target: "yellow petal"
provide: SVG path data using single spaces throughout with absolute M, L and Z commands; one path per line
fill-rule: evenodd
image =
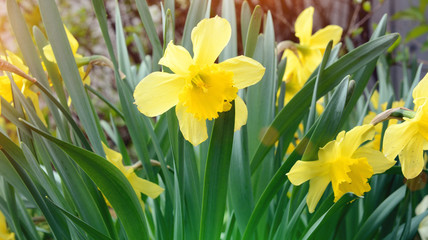
M 194 58 L 194 62 L 198 65 L 202 66 L 214 63 L 217 58 L 225 47 L 229 41 L 231 36 L 231 27 L 229 23 L 226 19 L 217 16 L 209 19 L 205 19 L 198 23 L 196 27 L 192 31 L 191 35 L 191 39 L 193 44 Z
M 258 62 L 251 58 L 243 56 L 239 56 L 227 60 L 219 64 L 220 68 L 225 71 L 233 72 L 233 76 L 234 86 L 240 89 L 253 85 L 260 81 L 264 74 L 265 68 Z
M 330 180 L 327 176 L 323 176 L 321 177 L 317 177 L 313 179 L 310 180 L 309 190 L 306 201 L 308 206 L 309 213 L 313 213 L 319 201 L 328 185 L 330 181 Z
M 138 197 L 140 197 L 138 193 L 143 193 L 143 194 L 148 196 L 153 199 L 158 197 L 164 190 L 163 188 L 156 184 L 144 179 L 140 178 L 134 173 L 128 179 L 132 186 L 135 192 L 137 193 Z
M 248 115 L 248 111 L 245 103 L 238 95 L 235 100 L 235 120 L 234 131 L 238 131 L 242 126 L 246 124 Z
M 381 152 L 369 147 L 364 146 L 356 150 L 352 157 L 355 158 L 366 158 L 369 164 L 372 166 L 374 175 L 375 174 L 379 174 L 384 172 L 390 168 L 395 165 L 396 161 L 395 161 L 391 159 L 387 159 Z
M 4 98 L 6 101 L 11 102 L 13 99 L 11 87 L 9 77 L 7 76 L 0 76 L 0 96 Z
M 424 137 L 427 142 L 428 140 L 428 97 L 425 102 L 419 107 L 416 113 L 416 115 L 413 119 L 407 120 L 417 123 L 419 134 L 420 134 Z
M 315 49 L 311 49 L 304 51 L 299 51 L 299 55 L 301 60 L 302 65 L 301 70 L 301 81 L 305 84 L 312 73 L 322 61 L 322 55 L 321 50 L 313 48 Z
M 122 155 L 118 152 L 115 151 L 111 149 L 106 145 L 102 142 L 102 146 L 104 151 L 106 155 L 106 159 L 111 162 L 123 161 L 122 160 Z
M 301 65 L 298 58 L 294 52 L 288 49 L 287 49 L 284 51 L 283 58 L 286 58 L 286 68 L 284 74 L 283 81 L 287 82 L 292 81 L 294 80 L 295 78 L 297 82 L 297 77 L 293 76 L 296 74 L 297 69 L 301 67 Z
M 370 140 L 374 137 L 375 133 L 374 125 L 368 124 L 364 125 L 355 127 L 345 134 L 344 138 L 340 144 L 341 154 L 343 156 L 351 157 L 353 154 L 361 144 L 368 140 Z
M 154 72 L 145 77 L 136 87 L 134 93 L 135 103 L 140 111 L 147 116 L 151 117 L 159 115 L 165 112 L 178 103 L 178 96 L 185 84 L 185 79 L 178 75 L 161 72 Z
M 71 49 L 73 53 L 73 55 L 75 55 L 79 46 L 79 43 L 78 42 L 73 35 L 69 32 L 68 28 L 64 25 L 64 29 L 65 29 L 68 40 L 70 44 Z
M 7 227 L 7 224 L 6 219 L 2 212 L 0 212 L 0 239 L 3 240 L 14 240 L 15 238 L 14 233 L 9 231 Z
M 199 120 L 190 113 L 186 112 L 186 108 L 179 103 L 176 107 L 176 112 L 179 123 L 180 129 L 182 133 L 184 138 L 195 146 L 200 144 L 208 138 L 207 129 L 205 120 Z
M 393 125 L 388 127 L 385 132 L 383 143 L 383 151 L 385 155 L 388 159 L 394 159 L 404 148 L 408 143 L 417 133 L 418 129 L 414 122 L 410 121 L 407 121 L 400 124 Z
M 415 104 L 415 111 L 419 107 L 416 100 L 420 98 L 428 98 L 428 75 L 427 73 L 424 77 L 417 85 L 414 89 L 412 94 Z
M 399 152 L 399 157 L 402 168 L 403 175 L 408 179 L 411 179 L 416 177 L 420 174 L 424 167 L 423 151 L 425 139 L 421 135 L 417 135 L 410 139 L 408 143 L 400 153 Z
M 288 178 L 293 185 L 300 185 L 305 182 L 311 179 L 322 176 L 328 176 L 329 169 L 329 165 L 324 161 L 320 160 L 312 161 L 302 161 L 298 160 L 294 165 L 287 174 L 286 174 Z
M 170 41 L 165 51 L 164 56 L 160 59 L 159 64 L 167 67 L 172 70 L 175 74 L 185 75 L 189 73 L 189 68 L 193 63 L 193 62 L 192 58 L 189 53 L 184 47 L 176 45 L 174 45 L 172 41 Z
M 372 95 L 371 99 L 370 100 L 371 103 L 375 109 L 378 109 L 379 105 L 379 94 L 377 90 L 375 90 Z
M 71 49 L 73 53 L 73 55 L 76 55 L 77 51 L 77 50 L 79 46 L 78 42 L 65 26 L 64 24 L 64 26 L 68 40 L 70 44 Z M 43 52 L 47 60 L 51 62 L 56 63 L 56 59 L 53 52 L 52 46 L 49 44 L 44 47 L 43 48 Z
M 341 27 L 336 25 L 330 25 L 318 31 L 311 37 L 310 42 L 310 47 L 324 50 L 330 40 L 333 40 L 333 46 L 337 44 L 340 40 L 341 39 L 342 31 L 343 31 Z
M 295 33 L 296 37 L 298 37 L 301 45 L 309 45 L 310 43 L 310 39 L 312 34 L 313 16 L 314 12 L 314 8 L 313 7 L 309 7 L 300 13 L 300 14 L 297 18 L 295 24 Z
M 56 63 L 56 59 L 53 52 L 52 46 L 50 44 L 44 47 L 43 48 L 43 52 L 47 60 L 51 62 Z
M 6 51 L 6 52 L 8 56 L 8 62 L 9 62 L 20 69 L 21 70 L 25 73 L 28 73 L 29 69 L 28 68 L 24 63 L 22 59 L 20 58 L 15 54 L 14 53 L 7 50 Z
M 344 134 L 344 131 L 342 131 L 335 140 L 333 140 L 329 142 L 323 147 L 318 151 L 318 156 L 319 160 L 326 162 L 330 160 L 336 159 L 340 153 L 338 150 L 338 144 L 340 137 L 340 136 Z

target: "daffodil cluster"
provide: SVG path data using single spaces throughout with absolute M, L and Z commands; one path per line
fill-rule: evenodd
M 75 57 L 76 61 L 82 58 L 83 56 L 77 53 L 78 47 L 79 49 L 79 44 L 75 37 L 70 33 L 68 29 L 64 26 L 69 43 L 74 57 Z M 47 45 L 43 48 L 43 52 L 47 60 L 56 64 L 57 63 L 54 54 L 52 47 L 49 43 L 48 45 Z M 79 73 L 84 84 L 90 85 L 91 81 L 89 76 L 86 72 L 84 67 L 79 65 L 78 69 Z

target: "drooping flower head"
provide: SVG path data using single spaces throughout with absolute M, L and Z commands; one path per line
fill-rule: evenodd
M 339 200 L 345 193 L 351 192 L 359 196 L 371 190 L 368 180 L 374 174 L 382 173 L 394 165 L 395 161 L 387 159 L 382 153 L 367 146 L 360 147 L 361 144 L 372 139 L 375 133 L 373 125 L 368 125 L 358 126 L 347 132 L 343 131 L 338 134 L 335 140 L 329 142 L 322 148 L 318 152 L 318 160 L 312 161 L 297 161 L 290 171 L 287 175 L 291 183 L 295 185 L 299 185 L 309 180 L 309 190 L 306 201 L 310 212 L 313 212 L 318 202 L 322 196 L 327 186 L 331 182 L 334 193 L 334 201 Z
M 428 149 L 428 73 L 418 84 L 413 91 L 414 107 L 416 113 L 414 118 L 404 118 L 404 123 L 389 126 L 385 132 L 383 147 L 383 151 L 388 158 L 393 159 L 398 155 L 402 168 L 403 175 L 408 179 L 416 178 L 421 172 L 425 166 L 425 162 L 423 156 L 423 151 Z
M 83 57 L 83 56 L 77 53 L 78 47 L 79 49 L 79 44 L 77 40 L 70 32 L 64 24 L 64 28 L 74 57 L 77 60 Z M 52 46 L 49 44 L 42 49 L 47 60 L 56 64 L 56 59 L 53 52 Z M 89 75 L 87 75 L 84 66 L 79 66 L 78 69 L 81 78 L 84 84 L 89 85 L 90 85 L 91 81 Z
M 123 173 L 130 183 L 134 190 L 137 195 L 141 205 L 144 206 L 143 202 L 140 195 L 143 194 L 148 196 L 154 199 L 158 197 L 158 196 L 165 190 L 156 184 L 144 179 L 138 177 L 134 170 L 131 166 L 124 166 L 122 160 L 122 156 L 120 153 L 113 150 L 109 148 L 103 143 L 102 144 L 104 150 L 106 154 L 106 159 L 116 167 Z
M 299 44 L 293 44 L 292 47 L 285 49 L 283 56 L 287 58 L 287 63 L 283 79 L 286 83 L 285 103 L 289 102 L 292 97 L 301 89 L 317 66 L 321 63 L 324 52 L 327 45 L 330 40 L 333 40 L 333 46 L 339 42 L 342 34 L 342 28 L 336 25 L 330 25 L 318 31 L 312 35 L 314 7 L 308 7 L 297 17 L 295 24 L 295 33 L 297 38 L 299 38 Z
M 235 131 L 247 122 L 247 109 L 245 103 L 237 94 L 238 90 L 257 83 L 262 78 L 265 69 L 261 64 L 250 58 L 243 56 L 232 58 L 217 64 L 215 61 L 229 41 L 231 34 L 231 27 L 227 20 L 216 16 L 216 17 L 202 20 L 193 30 L 191 36 L 194 54 L 193 59 L 185 48 L 169 43 L 162 58 L 158 63 L 167 67 L 174 73 L 158 72 L 152 73 L 145 77 L 137 86 L 134 93 L 135 102 L 139 110 L 144 114 L 151 117 L 162 114 L 174 106 L 179 123 L 181 131 L 185 139 L 196 146 L 207 139 L 207 133 L 206 120 L 211 120 L 217 118 L 219 113 L 231 110 L 231 102 L 235 99 Z

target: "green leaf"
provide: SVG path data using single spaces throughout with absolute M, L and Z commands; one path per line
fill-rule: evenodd
M 302 239 L 304 240 L 309 239 L 316 239 L 320 237 L 319 233 L 316 232 L 321 230 L 321 228 L 325 226 L 325 224 L 329 224 L 329 221 L 337 216 L 338 212 L 339 211 L 345 207 L 346 205 L 355 200 L 358 196 L 355 195 L 351 193 L 346 193 L 321 217 L 311 226 L 303 237 Z
M 313 123 L 316 116 L 317 92 L 318 87 L 320 79 L 321 79 L 324 68 L 325 68 L 329 58 L 333 43 L 334 42 L 330 41 L 329 42 L 325 50 L 321 63 L 318 68 L 317 75 L 315 81 L 314 87 L 311 104 L 307 123 L 307 127 L 310 128 Z
M 327 142 L 331 141 L 341 128 L 341 120 L 345 106 L 346 101 L 348 94 L 349 80 L 349 76 L 347 76 L 338 87 L 328 105 L 317 124 L 304 153 L 301 161 L 310 161 L 318 159 L 318 152 L 319 148 L 323 147 Z
M 46 200 L 47 204 L 57 209 L 61 212 L 70 220 L 76 225 L 80 227 L 87 234 L 95 239 L 106 240 L 111 240 L 111 238 L 98 231 L 77 217 L 73 215 L 73 214 L 62 208 L 49 199 Z
M 244 52 L 245 56 L 252 57 L 254 53 L 256 47 L 262 19 L 263 15 L 263 10 L 258 4 L 253 11 L 250 22 L 249 24 L 244 47 L 246 47 L 245 48 Z
M 205 174 L 203 192 L 201 220 L 199 238 L 199 239 L 210 240 L 208 239 L 216 240 L 220 238 L 223 225 L 223 219 L 226 205 L 226 201 L 230 162 L 232 149 L 235 115 L 234 102 L 230 111 L 221 114 L 215 121 L 212 133 L 205 169 Z
M 20 162 L 24 162 L 22 158 L 24 158 L 22 151 L 18 147 L 19 154 L 15 149 L 11 149 L 4 147 L 4 145 L 5 143 L 10 146 L 10 142 L 4 139 L 5 136 L 0 132 L 0 141 L 3 146 L 3 152 L 0 152 L 0 162 L 4 163 L 8 162 L 8 164 L 3 164 L 2 168 L 3 167 L 7 167 L 5 170 L 17 173 L 22 180 L 31 195 L 30 199 L 34 200 L 46 219 L 54 236 L 58 239 L 70 239 L 69 229 L 65 220 L 59 213 L 54 210 L 49 208 L 46 204 L 42 196 L 45 192 L 37 186 L 30 177 L 16 160 Z M 14 170 L 9 167 L 13 166 Z M 22 192 L 25 194 L 27 191 Z
M 374 235 L 377 230 L 384 222 L 386 218 L 398 205 L 405 197 L 406 186 L 404 185 L 398 189 L 393 193 L 386 198 L 372 213 L 359 229 L 358 233 L 354 237 L 354 239 L 370 239 Z
M 391 18 L 391 20 L 411 20 L 421 22 L 423 22 L 425 18 L 424 17 L 423 12 L 420 11 L 419 8 L 415 7 L 410 7 L 401 11 L 396 12 Z
M 428 33 L 428 24 L 422 24 L 420 25 L 415 27 L 408 32 L 406 36 L 405 41 L 406 43 L 423 35 L 427 33 Z
M 148 238 L 148 232 L 144 214 L 138 199 L 131 185 L 123 174 L 113 165 L 105 159 L 96 154 L 57 139 L 42 131 L 27 122 L 25 122 L 33 131 L 41 135 L 54 143 L 69 155 L 86 173 L 95 183 L 106 197 L 115 210 L 123 225 L 129 239 L 135 239 Z
M 163 52 L 161 43 L 157 34 L 155 25 L 154 25 L 146 0 L 136 0 L 137 9 L 139 13 L 141 20 L 146 31 L 153 49 L 152 62 L 152 71 L 159 70 L 159 66 L 158 64 L 159 60 L 161 57 Z
M 241 32 L 242 46 L 246 46 L 246 39 L 250 22 L 251 18 L 251 11 L 249 5 L 247 1 L 242 2 L 240 18 Z

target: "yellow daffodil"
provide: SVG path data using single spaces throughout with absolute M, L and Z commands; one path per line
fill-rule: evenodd
M 403 175 L 408 179 L 416 178 L 421 172 L 425 166 L 425 162 L 423 156 L 423 150 L 428 150 L 428 73 L 419 83 L 415 88 L 413 92 L 414 108 L 416 111 L 414 118 L 404 118 L 404 123 L 393 125 L 388 127 L 385 133 L 383 145 L 383 151 L 388 158 L 393 159 L 398 155 L 402 168 Z
M 77 53 L 78 47 L 79 49 L 79 44 L 75 37 L 70 33 L 68 29 L 64 26 L 68 40 L 69 41 L 72 52 L 76 60 L 77 60 L 83 57 L 83 56 Z M 57 63 L 53 52 L 52 46 L 50 44 L 46 46 L 43 49 L 44 54 L 47 60 L 54 63 Z M 89 85 L 91 81 L 89 75 L 87 75 L 85 70 L 83 66 L 82 66 L 78 68 L 79 73 L 84 84 Z
M 380 150 L 381 142 L 382 124 L 376 124 L 375 127 L 375 133 L 374 140 L 367 144 L 372 146 L 375 150 Z M 378 109 L 379 105 L 379 95 L 377 91 L 375 91 L 372 96 L 370 100 L 375 109 Z M 364 117 L 363 124 L 368 124 L 376 117 L 376 113 L 371 111 Z M 405 103 L 403 100 L 399 100 L 401 101 L 394 101 L 392 104 L 392 108 L 404 107 Z M 398 120 L 394 119 L 390 119 L 388 123 L 388 126 L 390 126 L 398 123 Z M 387 106 L 387 102 L 380 104 L 380 111 L 385 111 Z
M 103 148 L 106 154 L 106 159 L 115 166 L 123 173 L 130 183 L 138 197 L 142 206 L 145 206 L 141 198 L 141 194 L 146 195 L 153 199 L 157 197 L 165 190 L 156 184 L 141 178 L 137 176 L 134 170 L 131 166 L 124 166 L 122 160 L 122 155 L 119 153 L 109 148 L 103 143 Z
M 374 174 L 382 173 L 394 165 L 395 161 L 387 159 L 381 152 L 377 151 L 370 147 L 364 146 L 360 147 L 361 144 L 373 138 L 375 131 L 373 125 L 368 125 L 358 126 L 347 132 L 343 131 L 338 134 L 335 140 L 329 142 L 322 148 L 318 151 L 318 160 L 312 161 L 297 161 L 290 171 L 287 175 L 291 183 L 295 185 L 299 185 L 309 180 L 309 192 L 306 200 L 310 212 L 313 212 L 318 202 L 322 196 L 327 186 L 331 182 L 335 197 L 334 201 L 338 201 L 342 195 L 348 192 L 352 192 L 360 197 L 371 189 L 368 183 L 368 179 Z
M 13 79 L 18 88 L 19 88 L 25 97 L 30 98 L 35 108 L 37 114 L 42 122 L 46 125 L 45 118 L 44 120 L 44 115 L 41 111 L 39 105 L 39 101 L 38 94 L 31 89 L 32 83 L 24 78 L 16 74 L 12 74 Z M 6 75 L 2 75 L 4 76 L 0 76 L 0 94 L 6 101 L 11 102 L 13 99 L 10 78 Z M 7 61 L 16 67 L 20 69 L 23 73 L 28 74 L 29 70 L 27 66 L 23 63 L 22 59 L 10 51 L 6 51 L 7 57 L 1 55 L 0 58 Z M 1 112 L 1 105 L 0 107 L 0 114 Z
M 13 233 L 8 230 L 6 220 L 4 215 L 0 212 L 0 240 L 14 240 L 15 238 L 14 233 Z
M 342 34 L 342 28 L 335 25 L 330 25 L 318 31 L 312 35 L 313 17 L 314 11 L 314 7 L 309 7 L 300 14 L 296 20 L 295 25 L 295 33 L 297 38 L 299 38 L 299 44 L 294 44 L 285 50 L 283 56 L 287 58 L 287 63 L 283 79 L 286 83 L 285 104 L 289 102 L 292 97 L 301 89 L 317 66 L 321 63 L 324 52 L 327 45 L 330 40 L 333 40 L 333 46 L 339 42 Z
M 193 30 L 191 36 L 194 54 L 193 59 L 185 48 L 169 43 L 159 64 L 167 67 L 175 73 L 155 72 L 145 77 L 137 86 L 134 93 L 135 102 L 141 112 L 150 117 L 160 115 L 174 106 L 182 134 L 190 142 L 195 146 L 208 139 L 206 121 L 218 118 L 218 113 L 231 110 L 231 101 L 235 100 L 235 131 L 247 122 L 247 109 L 245 103 L 237 94 L 238 90 L 252 85 L 261 80 L 265 70 L 261 64 L 250 58 L 243 56 L 232 58 L 218 64 L 214 62 L 231 38 L 231 27 L 227 20 L 217 17 L 202 20 Z

